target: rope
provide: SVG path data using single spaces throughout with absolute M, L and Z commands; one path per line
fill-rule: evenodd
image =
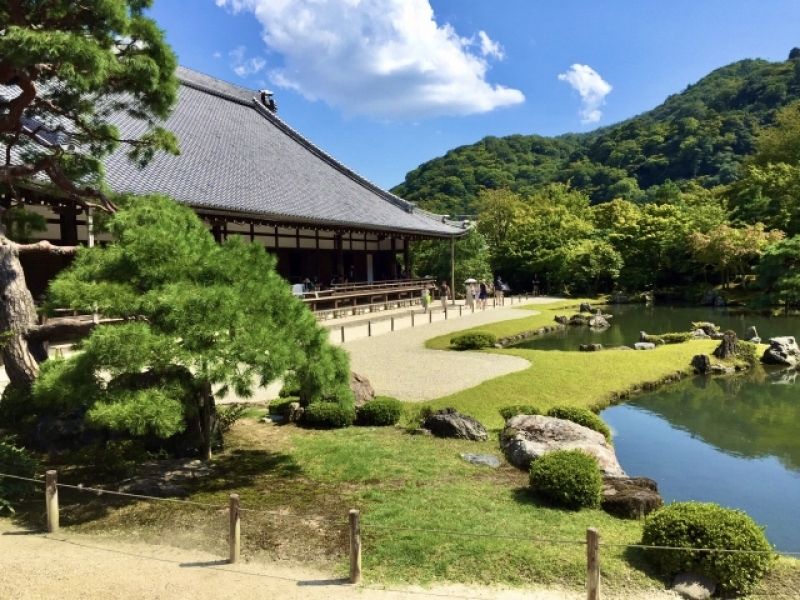
M 553 538 L 543 538 L 523 536 L 517 536 L 493 533 L 463 532 L 451 530 L 439 529 L 409 528 L 399 528 L 387 526 L 383 526 L 367 525 L 365 528 L 362 523 L 362 528 L 369 530 L 400 532 L 431 533 L 437 533 L 463 537 L 509 539 L 523 541 L 529 541 L 545 543 L 567 544 L 574 545 L 586 545 L 585 540 L 573 540 Z
M 36 479 L 25 477 L 7 474 L 0 473 L 0 478 L 9 478 L 14 479 L 31 482 L 40 484 L 44 484 L 46 482 L 42 479 Z
M 608 543 L 600 541 L 600 546 L 611 547 L 647 549 L 666 550 L 678 550 L 700 552 L 710 552 L 736 554 L 760 554 L 788 556 L 800 556 L 800 552 L 785 552 L 758 550 L 728 549 L 710 548 L 679 547 L 673 546 L 662 546 L 641 544 Z

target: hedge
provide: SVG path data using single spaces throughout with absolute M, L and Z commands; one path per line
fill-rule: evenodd
M 402 415 L 403 410 L 402 404 L 399 400 L 388 397 L 377 397 L 357 409 L 356 420 L 356 424 L 367 426 L 391 426 L 398 423 Z
M 557 506 L 576 510 L 585 507 L 596 507 L 600 504 L 602 488 L 602 478 L 598 464 L 594 458 L 579 450 L 559 450 L 547 454 L 533 461 L 530 468 L 530 486 L 534 493 Z
M 0 464 L 4 473 L 24 477 L 33 478 L 38 465 L 35 459 L 31 456 L 24 449 L 14 446 L 10 442 L 0 439 Z M 6 478 L 0 478 L 0 513 L 4 509 L 10 509 L 13 513 L 12 502 L 18 500 L 33 490 L 34 484 L 28 482 Z
M 346 406 L 331 402 L 316 402 L 306 406 L 302 419 L 302 424 L 305 426 L 318 429 L 332 429 L 349 427 L 354 423 L 356 414 L 353 406 Z
M 646 521 L 643 532 L 642 544 L 686 548 L 688 550 L 647 550 L 646 556 L 662 577 L 669 579 L 682 572 L 691 572 L 706 576 L 715 581 L 721 594 L 745 594 L 751 591 L 767 572 L 776 557 L 762 529 L 743 511 L 725 508 L 712 503 L 682 502 L 671 504 L 651 514 Z M 756 553 L 720 553 L 695 551 L 690 548 L 711 548 L 735 550 L 752 550 Z
M 459 350 L 469 350 L 480 349 L 488 347 L 493 347 L 496 343 L 497 339 L 495 335 L 488 332 L 477 331 L 461 334 L 450 339 L 450 343 L 453 348 Z

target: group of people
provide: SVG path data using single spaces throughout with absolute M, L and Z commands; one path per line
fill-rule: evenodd
M 489 283 L 485 280 L 467 280 L 465 287 L 466 305 L 471 309 L 477 308 L 482 310 L 486 309 L 488 299 L 493 293 L 495 300 L 495 305 L 504 306 L 505 292 L 510 291 L 509 287 L 498 274 L 498 276 L 493 283 Z

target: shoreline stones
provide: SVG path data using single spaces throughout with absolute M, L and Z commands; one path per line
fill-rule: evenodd
M 745 332 L 743 339 L 756 344 L 761 343 L 761 339 L 759 335 L 755 326 L 749 326 Z
M 604 477 L 601 506 L 607 513 L 623 518 L 640 518 L 663 506 L 663 500 L 659 493 L 657 484 L 654 480 L 644 477 Z
M 603 350 L 603 345 L 598 343 L 594 343 L 590 344 L 581 344 L 579 347 L 579 351 L 586 352 L 590 352 L 599 351 Z
M 780 365 L 792 367 L 796 367 L 800 366 L 800 348 L 793 336 L 770 337 L 769 346 L 765 351 L 761 359 L 762 363 L 769 364 Z
M 636 342 L 634 345 L 634 349 L 637 350 L 653 350 L 656 348 L 656 344 L 651 342 Z
M 582 450 L 596 459 L 601 470 L 606 476 L 617 477 L 627 477 L 619 462 L 613 448 L 600 433 L 567 420 L 539 415 L 518 415 L 508 420 L 500 436 L 500 446 L 509 462 L 520 469 L 528 470 L 532 461 L 550 452 L 557 450 Z
M 488 438 L 488 434 L 484 426 L 474 418 L 460 413 L 455 408 L 446 408 L 429 415 L 424 421 L 422 427 L 431 432 L 435 437 L 464 439 L 476 441 L 486 441 Z

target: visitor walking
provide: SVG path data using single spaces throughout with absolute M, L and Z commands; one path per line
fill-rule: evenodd
M 443 281 L 440 287 L 440 298 L 443 310 L 446 312 L 447 310 L 447 303 L 450 298 L 450 289 L 446 281 Z
M 481 280 L 479 286 L 479 291 L 478 302 L 479 306 L 482 310 L 486 310 L 486 304 L 488 296 L 488 287 L 485 280 Z
M 469 310 L 474 311 L 474 308 L 476 296 L 476 291 L 474 279 L 465 283 L 465 300 L 466 306 Z
M 496 304 L 503 306 L 504 304 L 504 293 L 506 285 L 501 278 L 499 274 L 495 281 L 494 287 L 494 291 Z
M 431 303 L 431 297 L 429 289 L 427 287 L 422 290 L 421 296 L 421 305 L 423 309 L 423 312 L 427 312 L 429 307 Z

